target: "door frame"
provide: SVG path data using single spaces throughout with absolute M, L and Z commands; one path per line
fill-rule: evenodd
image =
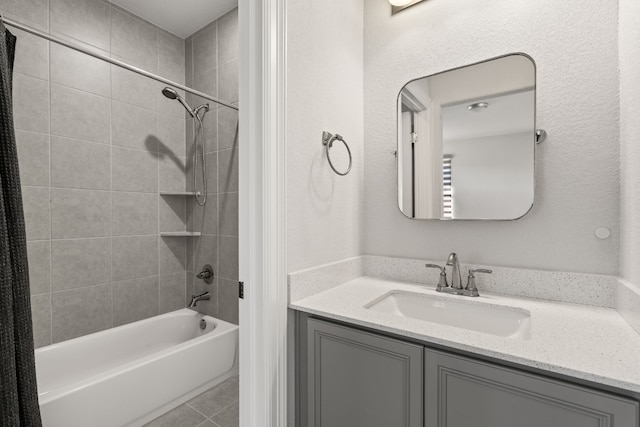
M 287 304 L 288 300 L 286 258 L 286 0 L 239 0 L 239 41 L 240 45 L 239 80 L 239 264 L 240 280 L 244 282 L 244 299 L 239 300 L 240 339 L 239 344 L 240 396 L 240 427 L 272 426 L 285 427 L 287 418 Z

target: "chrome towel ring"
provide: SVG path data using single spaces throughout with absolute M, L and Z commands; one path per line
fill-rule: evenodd
M 352 167 L 352 155 L 349 147 L 343 137 L 338 134 L 334 135 L 324 130 L 322 137 L 322 143 L 325 147 L 326 155 L 330 166 L 333 171 L 337 174 L 341 176 L 347 175 L 350 171 Z M 343 143 L 347 150 L 349 158 L 349 164 L 347 170 L 343 172 L 338 171 L 334 166 L 331 160 L 330 151 L 335 141 L 339 141 Z

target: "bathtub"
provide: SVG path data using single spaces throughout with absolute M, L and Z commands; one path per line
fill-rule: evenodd
M 237 373 L 238 326 L 186 309 L 177 311 L 37 349 L 35 353 L 40 405 L 44 427 L 93 427 L 140 426 Z M 200 330 L 200 322 L 205 319 L 206 329 Z

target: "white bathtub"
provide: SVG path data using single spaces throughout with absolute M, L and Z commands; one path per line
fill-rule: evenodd
M 93 427 L 140 426 L 237 373 L 238 326 L 186 309 L 177 311 L 41 348 L 35 352 L 40 405 L 44 427 Z M 207 322 L 205 331 L 199 328 L 201 318 Z

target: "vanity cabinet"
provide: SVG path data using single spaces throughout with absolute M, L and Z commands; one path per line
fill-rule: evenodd
M 425 353 L 425 426 L 434 427 L 541 427 L 638 427 L 638 403 L 626 398 L 557 380 L 449 353 L 426 348 Z
M 427 347 L 423 345 L 315 318 L 302 314 L 298 318 L 298 426 L 303 427 L 562 427 L 640 427 L 639 403 L 633 399 L 534 373 Z
M 422 427 L 422 405 L 423 347 L 398 340 L 310 318 L 307 325 L 308 362 L 307 367 L 308 389 L 308 426 L 321 427 Z

